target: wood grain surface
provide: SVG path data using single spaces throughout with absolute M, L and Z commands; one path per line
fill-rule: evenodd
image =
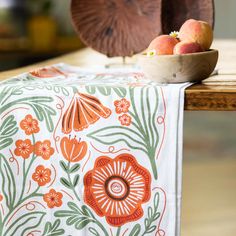
M 193 111 L 197 110 L 220 111 L 236 111 L 236 85 L 232 85 L 232 83 L 236 82 L 236 74 L 232 75 L 221 75 L 214 76 L 213 82 L 211 84 L 211 78 L 207 79 L 207 84 L 197 84 L 193 85 L 186 90 L 185 103 L 185 110 Z M 13 70 L 0 73 L 0 80 L 6 79 L 15 75 L 29 71 L 40 67 L 62 62 L 78 66 L 84 67 L 88 67 L 101 66 L 112 63 L 122 63 L 122 58 L 108 58 L 105 56 L 90 49 L 83 49 L 83 50 L 53 59 L 29 66 Z M 214 48 L 219 50 L 219 56 L 220 54 L 218 65 L 217 67 L 231 70 L 236 68 L 236 40 L 219 40 L 214 42 L 213 47 Z M 127 59 L 127 62 L 135 62 L 137 58 L 133 58 Z M 230 83 L 226 82 L 229 80 L 229 76 L 230 76 Z M 218 76 L 221 78 L 217 81 Z
M 180 0 L 163 0 L 162 3 L 162 29 L 163 33 L 169 34 L 172 31 L 178 31 L 183 23 L 188 19 L 193 19 L 202 20 L 207 22 L 211 25 L 214 26 L 214 4 L 213 0 L 184 0 L 186 1 Z
M 80 37 L 83 42 L 90 47 L 110 57 L 119 56 L 131 56 L 144 50 L 147 48 L 152 39 L 161 33 L 161 0 L 129 0 L 124 1 L 116 0 L 71 0 L 71 13 L 74 26 Z

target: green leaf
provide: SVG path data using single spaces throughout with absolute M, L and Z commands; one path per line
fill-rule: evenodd
M 16 184 L 13 172 L 10 166 L 5 158 L 1 153 L 0 156 L 0 174 L 2 179 L 2 183 L 1 190 L 3 193 L 5 200 L 6 198 L 6 203 L 9 209 L 13 208 L 14 204 L 15 204 L 16 194 Z
M 139 236 L 140 234 L 141 228 L 140 224 L 136 224 L 133 228 L 129 235 L 130 236 Z
M 153 202 L 154 206 L 152 209 L 152 207 L 148 207 L 148 217 L 144 219 L 145 230 L 143 234 L 141 235 L 149 234 L 156 230 L 156 221 L 160 216 L 160 212 L 158 212 L 159 198 L 159 192 L 155 193 Z
M 153 214 L 153 209 L 150 207 L 148 207 L 148 217 L 151 218 Z
M 65 230 L 61 228 L 59 228 L 59 227 L 61 223 L 60 219 L 58 219 L 52 224 L 51 222 L 47 222 L 45 225 L 44 231 L 42 236 L 56 236 L 63 235 L 65 234 Z
M 93 93 L 94 95 L 96 91 L 96 87 L 94 86 L 85 86 L 85 88 L 88 93 L 93 95 Z
M 145 229 L 147 229 L 149 227 L 150 223 L 148 218 L 146 218 L 144 222 L 145 222 Z
M 77 186 L 79 182 L 80 176 L 78 173 L 74 178 L 73 183 L 73 187 L 76 187 Z
M 72 202 L 68 202 L 68 206 L 72 211 L 79 212 L 81 214 L 83 213 L 81 212 L 79 207 L 74 203 Z
M 104 128 L 100 129 L 88 134 L 87 136 L 105 145 L 114 145 L 114 143 L 122 142 L 126 144 L 129 147 L 133 149 L 137 149 L 146 152 L 144 153 L 148 153 L 147 146 L 146 148 L 145 140 L 141 133 L 130 128 L 121 126 L 109 126 Z
M 81 230 L 82 229 L 90 223 L 92 222 L 91 219 L 86 218 L 88 217 L 79 217 L 81 218 L 77 218 L 77 220 L 75 224 L 75 228 L 79 230 Z
M 92 227 L 88 227 L 90 228 L 88 229 L 90 233 L 91 233 L 96 236 L 100 236 L 100 235 L 96 229 Z
M 11 138 L 4 138 L 6 139 L 2 139 L 0 142 L 0 150 L 1 150 L 9 146 L 13 143 L 13 139 Z
M 68 95 L 70 94 L 68 90 L 63 87 L 61 87 L 61 89 L 62 93 L 66 96 L 70 96 Z
M 12 144 L 13 142 L 12 136 L 16 134 L 18 130 L 17 123 L 13 115 L 11 115 L 6 118 L 5 118 L 0 127 L 0 150 L 1 150 L 6 147 Z
M 65 187 L 70 188 L 71 188 L 71 184 L 70 183 L 66 178 L 62 177 L 61 176 L 60 181 Z
M 127 90 L 125 88 L 121 87 L 114 87 L 113 89 L 116 94 L 120 97 L 122 98 L 126 96 L 127 92 Z
M 67 218 L 66 223 L 68 225 L 74 225 L 75 228 L 79 230 L 84 228 L 84 227 L 90 223 L 95 223 L 96 221 L 95 217 L 94 216 L 87 206 L 83 205 L 80 209 L 75 203 L 69 201 L 68 206 L 71 210 L 63 210 L 55 212 L 54 216 L 59 217 Z
M 111 94 L 111 87 L 107 86 L 97 86 L 98 91 L 102 94 L 102 95 L 107 96 Z
M 159 205 L 159 193 L 157 192 L 154 197 L 154 208 L 157 209 Z
M 158 211 L 154 216 L 154 218 L 152 219 L 156 220 L 160 217 L 160 213 Z
M 36 116 L 39 121 L 45 121 L 46 125 L 47 128 L 49 132 L 53 132 L 54 128 L 54 123 L 51 117 L 56 115 L 56 111 L 51 107 L 51 103 L 54 101 L 52 97 L 40 96 L 34 96 L 36 97 L 31 97 L 23 98 L 16 100 L 4 105 L 5 106 L 0 107 L 0 114 L 1 114 L 6 110 L 13 106 L 18 105 L 26 105 L 30 106 L 33 110 Z
M 89 217 L 94 218 L 94 216 L 91 210 L 85 205 L 84 204 L 81 208 L 84 215 L 88 216 Z
M 154 225 L 150 227 L 146 232 L 147 234 L 151 233 L 156 230 L 156 225 L 155 227 Z
M 77 163 L 71 167 L 69 171 L 70 173 L 74 173 L 78 171 L 80 168 L 80 164 Z
M 60 165 L 65 172 L 67 173 L 68 172 L 68 168 L 66 163 L 65 162 L 61 160 L 60 163 Z
M 36 228 L 41 224 L 42 220 L 46 213 L 44 212 L 35 211 L 23 215 L 16 218 L 10 226 L 6 229 L 5 234 L 6 235 L 10 236 L 21 235 L 25 235 L 25 233 L 31 230 Z M 30 224 L 30 228 L 29 226 Z

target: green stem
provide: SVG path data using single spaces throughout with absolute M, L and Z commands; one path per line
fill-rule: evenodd
M 116 236 L 119 236 L 121 231 L 121 227 L 118 227 L 117 231 Z
M 141 132 L 145 138 L 146 140 L 147 138 L 147 134 L 146 134 L 139 118 L 139 116 L 137 112 L 134 100 L 134 92 L 132 88 L 130 88 L 130 98 L 132 106 L 134 113 L 131 113 L 136 122 L 137 122 Z
M 108 232 L 107 231 L 103 225 L 100 221 L 96 220 L 96 223 L 101 229 L 104 233 L 105 236 L 109 236 Z
M 26 162 L 24 158 L 23 169 L 23 181 L 21 194 L 19 200 L 17 204 L 20 202 L 24 194 L 26 183 L 27 177 L 31 167 L 33 163 L 37 157 L 34 153 L 31 159 L 30 163 L 26 170 L 25 171 L 25 166 Z M 33 145 L 35 145 L 35 137 L 33 133 L 32 136 Z
M 158 176 L 157 172 L 157 168 L 155 156 L 155 149 L 153 150 L 154 149 L 150 147 L 148 150 L 149 150 L 148 155 L 151 165 L 153 173 L 155 179 L 157 180 Z
M 68 168 L 67 174 L 70 185 L 73 192 L 77 200 L 80 201 L 80 198 L 75 190 L 74 186 L 73 185 L 69 171 L 71 163 L 72 162 L 68 162 L 68 164 L 67 168 Z
M 14 208 L 13 210 L 12 208 L 11 212 L 10 210 L 4 219 L 2 225 L 4 225 L 9 217 L 13 212 L 16 208 L 17 208 L 24 202 L 29 199 L 33 197 L 37 197 L 42 196 L 44 195 L 42 194 L 37 193 L 40 187 L 38 185 L 38 188 L 32 193 L 26 197 L 22 199 L 20 199 Z M 1 236 L 1 233 L 0 235 Z

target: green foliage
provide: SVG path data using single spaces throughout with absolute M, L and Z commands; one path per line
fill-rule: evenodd
M 80 208 L 74 203 L 69 201 L 68 206 L 70 210 L 65 210 L 57 211 L 54 215 L 57 217 L 67 218 L 66 223 L 68 225 L 74 225 L 75 228 L 79 230 L 84 228 L 84 227 L 90 223 L 96 223 L 96 220 L 93 214 L 90 209 L 86 206 L 84 205 Z
M 65 230 L 61 228 L 60 227 L 61 222 L 60 219 L 58 219 L 52 224 L 51 222 L 47 222 L 45 225 L 43 235 L 41 236 L 56 236 L 63 235 L 65 234 Z
M 1 150 L 7 147 L 13 143 L 13 139 L 12 137 L 16 134 L 18 130 L 17 123 L 13 115 L 11 115 L 4 119 L 0 127 L 0 150 Z

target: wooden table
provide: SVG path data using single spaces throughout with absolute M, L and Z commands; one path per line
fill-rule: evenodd
M 219 111 L 236 111 L 236 40 L 216 40 L 211 48 L 217 48 L 220 52 L 220 56 L 217 68 L 221 68 L 219 72 L 223 75 L 216 75 L 204 81 L 200 84 L 196 84 L 186 89 L 185 104 L 185 110 L 193 111 L 196 110 Z M 2 80 L 33 69 L 53 64 L 62 62 L 78 66 L 89 66 L 102 65 L 116 62 L 121 62 L 121 58 L 114 58 L 110 59 L 105 56 L 94 51 L 90 49 L 85 49 L 72 53 L 53 59 L 29 66 L 13 70 L 0 73 L 0 80 Z M 134 58 L 128 60 L 135 61 L 135 58 Z

